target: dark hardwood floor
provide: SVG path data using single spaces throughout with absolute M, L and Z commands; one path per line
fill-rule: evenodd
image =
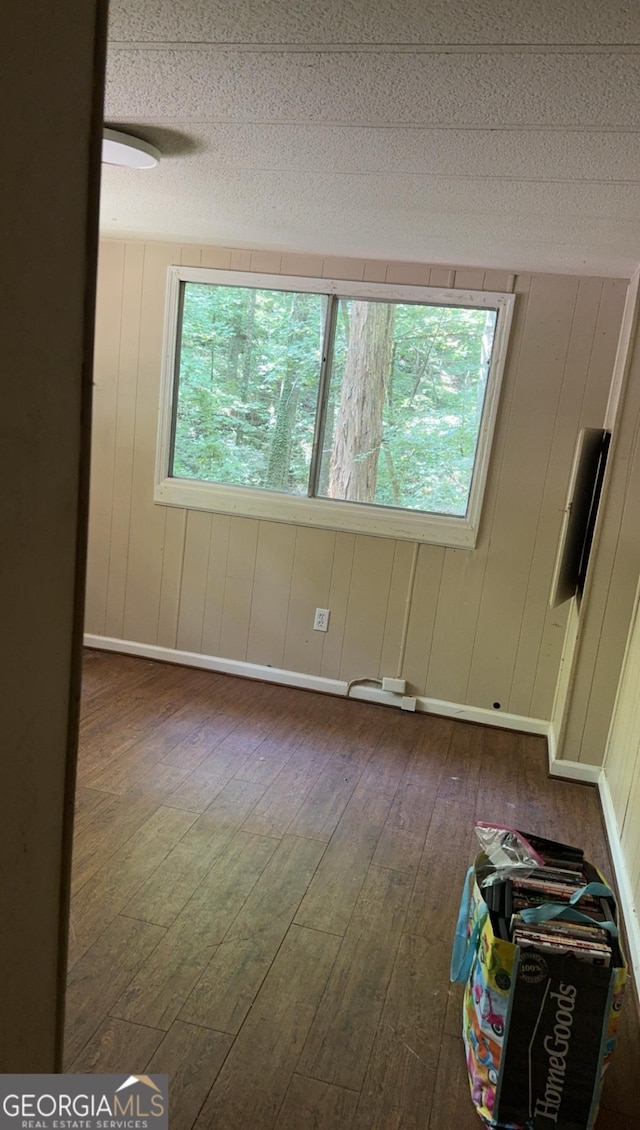
M 79 1072 L 167 1072 L 170 1078 L 171 1130 L 475 1130 L 481 1125 L 470 1100 L 461 1041 L 461 989 L 448 981 L 451 942 L 465 869 L 474 851 L 473 825 L 476 818 L 503 822 L 582 844 L 590 858 L 612 878 L 596 789 L 547 777 L 544 739 L 105 653 L 86 653 L 78 781 L 67 1012 L 66 1069 Z M 640 1127 L 636 1089 L 640 1072 L 640 1030 L 636 1001 L 628 993 L 618 1047 L 605 1082 L 598 1130 Z

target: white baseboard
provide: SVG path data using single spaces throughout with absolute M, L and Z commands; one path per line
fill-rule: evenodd
M 640 996 L 640 923 L 622 846 L 612 798 L 605 770 L 602 770 L 599 782 L 599 791 L 607 835 L 620 897 L 620 907 L 626 928 L 628 948 L 628 957 L 630 973 L 633 977 L 638 995 Z
M 346 695 L 347 681 L 328 678 L 257 664 L 91 634 L 84 634 L 85 646 L 215 671 L 222 673 L 342 696 Z M 549 729 L 549 721 L 419 696 L 416 699 L 416 711 L 440 715 L 460 720 L 546 736 Z M 351 698 L 400 708 L 402 696 L 384 691 L 373 683 L 354 685 L 349 693 Z

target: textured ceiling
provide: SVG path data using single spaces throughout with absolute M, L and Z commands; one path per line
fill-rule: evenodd
M 640 260 L 640 3 L 609 0 L 458 0 L 385 0 L 310 0 L 111 0 L 105 121 L 155 143 L 164 155 L 159 169 L 148 171 L 103 168 L 102 226 L 104 233 L 364 257 L 629 276 Z

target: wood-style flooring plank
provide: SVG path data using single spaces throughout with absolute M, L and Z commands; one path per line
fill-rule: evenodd
M 112 795 L 86 786 L 80 786 L 76 788 L 74 819 L 74 834 L 77 838 L 82 829 L 95 820 L 107 809 L 111 807 L 114 799 Z
M 205 812 L 195 819 L 181 840 L 165 858 L 123 909 L 123 913 L 162 925 L 170 926 L 197 889 L 262 796 L 263 787 L 245 781 L 231 780 L 221 791 Z
M 269 733 L 244 762 L 237 774 L 241 779 L 263 784 L 265 788 L 271 785 L 290 762 L 296 752 L 304 747 L 305 738 L 312 730 L 316 714 L 314 708 L 313 696 L 307 694 L 301 702 L 295 715 L 281 720 Z M 320 754 L 317 759 L 322 763 Z
M 220 675 L 219 680 L 205 702 L 201 704 L 201 711 L 204 706 L 204 717 L 199 728 L 190 736 L 164 754 L 162 760 L 169 763 L 186 767 L 192 770 L 196 768 L 235 730 L 242 725 L 247 712 L 245 687 L 242 680 L 236 680 Z
M 130 1023 L 111 1017 L 107 1017 L 70 1066 L 69 1070 L 74 1073 L 90 1073 L 111 1074 L 126 1073 L 139 1074 L 143 1073 L 149 1060 L 165 1036 L 164 1031 Z
M 83 663 L 81 710 L 81 721 L 86 725 L 90 722 L 93 711 L 111 703 L 118 703 L 143 696 L 145 685 L 149 685 L 157 675 L 158 663 L 136 657 L 96 651 L 85 649 Z
M 180 1013 L 181 1019 L 222 1031 L 237 1033 L 244 1020 L 288 930 L 297 908 L 322 855 L 324 844 L 286 835 L 275 851 L 252 892 L 207 966 Z
M 335 959 L 339 943 L 336 937 L 292 925 L 257 996 L 253 1007 L 234 1043 L 195 1124 L 198 1130 L 221 1126 L 226 1130 L 271 1130 L 294 1072 L 296 1062 Z
M 352 1130 L 420 1130 L 427 1124 L 434 1091 L 442 1029 L 448 996 L 444 989 L 449 973 L 449 947 L 439 938 L 426 939 L 403 934 L 400 942 L 371 1057 L 368 1065 Z
M 190 1130 L 215 1079 L 231 1047 L 232 1037 L 221 1033 L 209 1031 L 175 1020 L 147 1066 L 147 1072 L 151 1074 L 167 1074 L 169 1081 L 169 1125 L 172 1130 Z
M 637 1088 L 640 1077 L 640 1040 L 638 1036 L 640 1026 L 637 1001 L 632 984 L 628 984 L 625 993 L 618 1034 L 618 1041 L 604 1079 L 601 1098 L 601 1105 L 609 1110 L 617 1112 L 621 1124 L 626 1120 L 637 1118 L 639 1109 Z
M 142 786 L 134 788 L 125 796 L 104 793 L 106 804 L 100 806 L 77 828 L 74 838 L 72 865 L 72 887 L 74 894 L 78 892 L 166 801 L 168 797 L 186 776 L 186 770 L 170 766 L 158 767 L 151 776 Z
M 482 773 L 482 748 L 484 728 L 468 723 L 458 723 L 451 737 L 438 789 L 438 798 L 474 805 L 476 801 L 478 788 Z M 490 733 L 492 738 L 499 732 L 492 729 Z
M 261 693 L 245 708 L 241 726 L 235 726 L 178 788 L 174 791 L 169 802 L 173 806 L 199 812 L 204 811 L 229 780 L 240 773 L 243 765 L 266 736 L 281 720 L 281 698 L 278 693 L 283 688 L 275 687 L 261 688 Z
M 477 784 L 476 820 L 499 823 L 524 829 L 540 829 L 545 805 L 537 802 L 535 788 L 530 791 L 522 787 L 529 774 L 540 781 L 547 772 L 548 762 L 544 740 L 536 736 L 519 734 L 482 727 L 477 737 L 476 743 L 481 757 L 482 770 Z
M 69 967 L 73 966 L 106 927 L 124 908 L 135 891 L 141 887 L 148 875 L 154 871 L 196 819 L 195 814 L 161 806 L 138 830 L 95 874 L 90 884 L 85 884 L 75 897 L 71 906 L 69 952 Z
M 364 771 L 364 766 L 355 766 L 342 763 L 340 759 L 334 757 L 328 766 L 324 769 L 293 817 L 287 829 L 291 834 L 319 840 L 327 843 L 331 838 Z
M 308 759 L 302 750 L 300 756 L 291 759 L 278 774 L 245 821 L 244 828 L 248 831 L 280 838 L 288 831 L 298 811 L 322 772 L 322 761 L 318 761 L 317 754 Z
M 321 1081 L 294 1074 L 274 1126 L 273 1130 L 350 1130 L 358 1098 L 358 1092 L 349 1091 Z
M 405 771 L 395 796 L 373 858 L 375 865 L 415 873 L 419 864 L 432 811 L 438 795 L 454 727 L 453 722 L 449 719 L 429 717 L 415 736 Z
M 427 938 L 438 937 L 453 937 L 452 924 L 455 925 L 465 874 L 474 851 L 473 804 L 446 799 L 436 801 L 429 826 L 407 917 L 405 932 Z
M 433 1098 L 428 1126 L 429 1130 L 445 1130 L 450 1127 L 460 1130 L 477 1130 L 481 1123 L 471 1099 L 462 1038 L 443 1036 L 440 1045 L 437 1071 Z
M 404 779 L 398 788 L 373 856 L 373 863 L 378 866 L 403 871 L 412 874 L 416 872 L 422 855 L 430 818 L 437 799 L 437 783 L 429 781 L 417 783 Z
M 67 984 L 66 1011 L 65 1058 L 67 1064 L 74 1062 L 84 1046 L 95 1033 L 124 988 L 164 935 L 164 928 L 124 918 L 116 918 L 70 971 Z
M 298 1064 L 299 1073 L 352 1090 L 360 1090 L 365 1075 L 403 927 L 411 890 L 411 878 L 403 873 L 371 867 L 360 894 L 325 992 L 319 1006 Z
M 198 695 L 193 694 L 167 716 L 161 726 L 143 730 L 126 748 L 119 749 L 116 758 L 105 753 L 87 778 L 92 787 L 122 793 L 126 792 L 143 778 L 160 761 L 190 770 L 196 767 L 208 754 L 216 744 L 215 733 L 209 739 L 211 715 L 215 716 L 215 688 L 221 677 L 212 676 L 215 685 L 209 686 Z
M 276 848 L 275 840 L 240 832 L 234 837 L 157 947 L 124 991 L 112 1010 L 113 1015 L 157 1028 L 169 1028 L 196 983 L 249 895 Z
M 396 742 L 391 738 L 389 729 L 385 729 L 376 747 L 380 752 L 379 759 L 369 761 L 335 830 L 315 876 L 296 916 L 297 924 L 337 934 L 344 934 L 378 843 L 409 756 L 408 749 L 402 747 L 400 730 L 395 730 Z
M 142 737 L 149 741 L 162 732 L 162 728 L 183 703 L 181 687 L 187 684 L 182 669 L 168 670 L 153 672 L 152 679 L 147 680 L 142 693 L 133 697 L 126 695 L 120 702 L 120 710 L 117 701 L 108 700 L 86 720 L 81 729 L 79 741 L 80 756 L 78 769 L 80 783 L 91 784 L 91 774 L 101 772 L 106 763 L 116 764 L 118 758 L 129 746 Z

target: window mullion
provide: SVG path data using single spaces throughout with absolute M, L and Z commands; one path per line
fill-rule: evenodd
M 338 298 L 335 294 L 328 297 L 321 366 L 320 371 L 313 446 L 309 472 L 308 497 L 316 497 L 320 470 L 323 438 L 326 413 L 326 401 L 328 393 L 338 304 Z
M 181 282 L 179 286 L 178 296 L 176 338 L 173 365 L 173 382 L 171 404 L 170 431 L 169 436 L 169 474 L 174 475 L 174 464 L 176 437 L 177 414 L 178 406 L 182 343 L 184 309 L 185 283 Z

